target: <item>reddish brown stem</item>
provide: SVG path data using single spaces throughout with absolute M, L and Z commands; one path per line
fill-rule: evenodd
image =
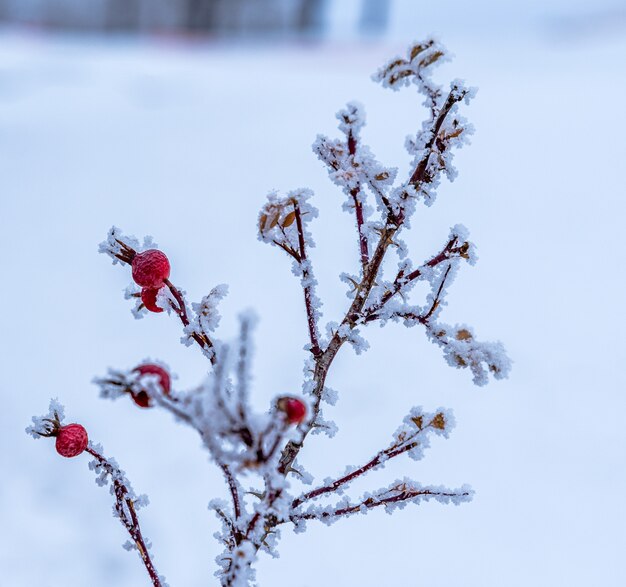
M 420 161 L 410 178 L 409 183 L 418 189 L 421 183 L 427 180 L 427 165 L 434 147 L 440 130 L 446 118 L 455 104 L 460 101 L 465 97 L 465 93 L 455 94 L 451 91 L 448 95 L 444 104 L 435 120 L 431 130 L 432 135 L 425 147 L 427 153 Z
M 439 286 L 438 290 L 436 294 L 430 309 L 423 317 L 423 323 L 427 322 L 431 317 L 439 305 L 441 296 L 447 279 L 450 273 L 452 266 L 453 265 L 449 264 Z
M 162 584 L 152 561 L 144 539 L 141 530 L 133 501 L 129 495 L 129 489 L 118 478 L 119 469 L 110 463 L 106 458 L 91 447 L 87 447 L 85 450 L 96 459 L 111 477 L 116 501 L 115 508 L 120 520 L 128 532 L 134 543 L 139 553 L 143 563 L 149 575 L 154 587 L 162 587 Z
M 316 359 L 315 368 L 313 377 L 315 381 L 313 411 L 314 416 L 308 425 L 302 429 L 301 439 L 294 441 L 289 441 L 281 456 L 279 471 L 284 474 L 289 470 L 319 414 L 320 404 L 326 378 L 334 358 L 345 341 L 336 331 L 327 347 Z M 381 236 L 371 261 L 368 266 L 362 281 L 359 285 L 354 299 L 341 324 L 354 328 L 365 304 L 381 265 L 386 251 L 394 234 L 398 230 L 398 226 L 388 224 L 381 232 Z
M 363 228 L 364 223 L 363 208 L 362 204 L 359 198 L 360 186 L 358 186 L 349 191 L 354 203 L 358 233 L 362 267 L 364 273 L 369 261 L 368 241 Z M 354 158 L 357 148 L 357 140 L 350 128 L 347 141 L 349 154 Z
M 418 490 L 413 490 L 407 489 L 395 495 L 380 499 L 371 497 L 357 504 L 338 509 L 332 512 L 310 513 L 295 514 L 290 518 L 294 521 L 298 520 L 317 519 L 326 519 L 330 517 L 337 517 L 359 512 L 364 507 L 368 509 L 372 509 L 389 504 L 405 501 L 421 496 L 459 497 L 462 496 L 469 496 L 471 492 L 465 492 L 461 493 L 441 491 L 434 491 L 426 489 Z
M 314 357 L 319 357 L 322 353 L 319 343 L 315 313 L 312 300 L 314 294 L 312 286 L 310 282 L 311 276 L 306 264 L 307 258 L 305 239 L 301 213 L 298 203 L 294 201 L 294 209 L 296 224 L 298 233 L 299 253 L 303 281 L 306 283 L 303 287 L 308 327 L 311 345 L 311 351 Z
M 187 327 L 190 323 L 188 316 L 186 303 L 182 294 L 167 278 L 164 283 L 168 288 L 175 300 L 176 304 L 171 303 L 171 307 L 178 316 L 184 327 Z M 201 334 L 194 332 L 191 336 L 198 345 L 209 354 L 211 364 L 216 365 L 216 355 L 214 345 L 213 343 L 206 333 Z
M 361 262 L 364 272 L 369 262 L 368 242 L 364 230 L 364 224 L 363 207 L 359 197 L 360 188 L 353 188 L 350 192 L 354 202 L 358 233 L 361 259 Z
M 327 493 L 333 492 L 343 485 L 348 483 L 389 459 L 409 451 L 414 448 L 419 444 L 416 440 L 412 442 L 401 446 L 395 445 L 380 452 L 367 463 L 354 471 L 340 478 L 325 486 L 318 488 L 307 493 L 296 499 L 292 502 L 292 508 L 296 508 L 304 502 Z
M 258 510 L 252 518 L 249 523 L 244 536 L 245 540 L 249 540 L 253 531 L 255 530 L 257 524 L 261 518 L 261 514 Z M 266 498 L 268 510 L 282 494 L 282 489 L 277 489 L 275 490 L 268 490 L 268 494 Z M 261 544 L 255 543 L 256 549 L 260 548 Z
M 364 322 L 369 322 L 378 318 L 377 314 L 387 302 L 407 285 L 422 276 L 423 272 L 423 268 L 418 268 L 406 275 L 399 273 L 396 277 L 390 289 L 385 292 L 379 302 L 367 309 L 364 315 Z M 432 268 L 449 259 L 454 255 L 463 252 L 465 246 L 455 247 L 458 238 L 455 237 L 448 242 L 443 250 L 424 264 L 423 267 L 428 267 Z
M 237 485 L 228 465 L 224 463 L 220 463 L 219 465 L 223 472 L 230 490 L 233 503 L 235 518 L 236 519 L 240 518 L 241 512 L 240 498 Z

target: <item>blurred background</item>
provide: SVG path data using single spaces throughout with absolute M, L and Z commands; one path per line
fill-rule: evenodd
M 503 27 L 521 29 L 544 26 L 562 33 L 622 33 L 626 22 L 626 9 L 623 2 L 608 0 L 593 3 L 586 0 L 532 0 L 522 3 L 477 0 L 471 3 L 445 1 L 443 5 L 407 0 L 120 0 L 0 0 L 0 19 L 7 24 L 41 28 L 47 30 L 79 31 L 102 34 L 122 33 L 199 35 L 211 38 L 275 38 L 280 36 L 328 38 L 335 34 L 341 37 L 376 34 L 385 36 L 410 33 L 420 26 L 439 27 L 448 26 L 494 30 Z
M 337 438 L 311 437 L 299 460 L 320 480 L 363 462 L 384 445 L 412 405 L 454 408 L 458 425 L 447 441 L 435 441 L 422 462 L 401 459 L 355 485 L 351 496 L 407 476 L 428 484 L 473 485 L 475 501 L 457 508 L 431 503 L 387 515 L 379 511 L 341 521 L 330 528 L 312 524 L 304 535 L 284 529 L 278 561 L 261 556 L 257 573 L 260 586 L 379 585 L 460 585 L 478 587 L 625 585 L 626 472 L 623 225 L 626 120 L 621 103 L 626 89 L 626 5 L 613 0 L 530 0 L 526 2 L 369 0 L 0 0 L 0 244 L 4 267 L 0 291 L 0 471 L 0 587 L 76 585 L 132 587 L 149 584 L 138 559 L 120 548 L 127 536 L 111 514 L 111 497 L 94 483 L 85 458 L 62 460 L 48 441 L 35 442 L 23 433 L 33 414 L 45 414 L 50 396 L 66 404 L 68 421 L 80 421 L 152 502 L 142 515 L 143 531 L 153 541 L 155 564 L 173 587 L 214 585 L 217 522 L 206 503 L 226 489 L 195 435 L 156 410 L 139 410 L 130 402 L 100 400 L 90 380 L 110 367 L 131 368 L 147 357 L 163 359 L 178 376 L 177 389 L 191 388 L 206 375 L 206 362 L 196 349 L 180 346 L 178 322 L 161 314 L 134 321 L 122 293 L 131 275 L 96 252 L 111 224 L 139 237 L 151 233 L 172 262 L 172 279 L 196 302 L 219 282 L 231 285 L 218 335 L 227 340 L 236 335 L 236 313 L 253 306 L 261 318 L 256 335 L 254 404 L 263 411 L 275 395 L 300 392 L 306 328 L 300 290 L 287 258 L 256 240 L 256 217 L 268 190 L 312 187 L 321 216 L 311 225 L 318 246 L 312 252 L 326 321 L 340 319 L 348 302 L 338 274 L 356 270 L 358 255 L 352 217 L 340 211 L 343 199 L 309 148 L 317 133 L 336 135 L 335 112 L 351 99 L 362 101 L 369 116 L 363 139 L 384 163 L 409 171 L 404 136 L 415 132 L 426 114 L 412 89 L 393 94 L 370 82 L 370 74 L 416 39 L 436 34 L 456 57 L 435 73 L 442 84 L 459 77 L 481 89 L 464 113 L 477 128 L 470 146 L 457 153 L 458 180 L 442 184 L 434 207 L 420 207 L 405 238 L 416 264 L 440 248 L 452 224 L 465 223 L 479 249 L 479 264 L 460 270 L 441 320 L 472 324 L 481 340 L 502 339 L 515 363 L 510 379 L 477 389 L 466 372 L 450 369 L 422 331 L 398 325 L 364 331 L 372 348 L 361 358 L 345 348 L 330 373 L 329 385 L 339 390 L 339 404 L 325 413 L 339 425 Z

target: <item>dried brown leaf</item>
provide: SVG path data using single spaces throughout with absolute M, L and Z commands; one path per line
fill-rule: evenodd
M 422 430 L 423 426 L 423 416 L 421 415 L 419 416 L 410 418 L 416 426 L 420 430 Z
M 287 214 L 281 224 L 282 224 L 283 228 L 286 228 L 292 225 L 295 220 L 296 216 L 295 211 L 291 211 L 291 212 Z
M 446 423 L 445 418 L 443 413 L 437 413 L 431 422 L 431 425 L 435 428 L 440 430 L 444 430 L 445 428 Z
M 456 334 L 456 339 L 460 341 L 471 340 L 473 338 L 471 332 L 466 329 L 460 329 Z
M 421 68 L 425 68 L 431 65 L 440 59 L 444 55 L 442 51 L 438 51 L 420 61 L 419 65 Z
M 430 44 L 424 44 L 420 43 L 412 47 L 410 53 L 410 59 L 411 61 L 430 46 Z

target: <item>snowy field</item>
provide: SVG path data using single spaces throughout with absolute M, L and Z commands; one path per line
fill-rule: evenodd
M 338 320 L 348 303 L 338 275 L 355 267 L 358 258 L 351 217 L 340 211 L 343 198 L 309 148 L 317 133 L 336 134 L 334 112 L 355 97 L 365 105 L 369 121 L 363 136 L 383 162 L 408 168 L 404 137 L 418 128 L 424 113 L 414 92 L 390 93 L 370 81 L 368 76 L 388 58 L 405 50 L 402 40 L 240 45 L 159 40 L 102 39 L 0 33 L 0 248 L 3 252 L 0 441 L 0 586 L 59 585 L 135 587 L 148 583 L 138 558 L 120 548 L 127 536 L 111 514 L 110 495 L 96 486 L 86 458 L 60 460 L 49 441 L 34 442 L 23 433 L 32 415 L 45 412 L 50 396 L 65 403 L 69 420 L 82 422 L 152 502 L 143 512 L 142 526 L 154 545 L 155 563 L 173 587 L 214 585 L 217 522 L 207 508 L 208 499 L 224 493 L 224 482 L 193 434 L 157 410 L 138 411 L 130 402 L 100 400 L 90 380 L 110 366 L 131 367 L 147 356 L 165 360 L 177 374 L 180 389 L 198 384 L 207 368 L 198 349 L 182 347 L 178 322 L 161 314 L 135 321 L 122 294 L 130 276 L 96 251 L 112 224 L 139 236 L 151 234 L 172 259 L 172 279 L 197 300 L 219 282 L 230 284 L 219 335 L 227 339 L 236 333 L 236 313 L 253 306 L 261 317 L 256 340 L 254 402 L 260 410 L 278 393 L 299 393 L 306 329 L 300 289 L 286 256 L 256 240 L 256 216 L 268 190 L 312 187 L 321 216 L 311 225 L 318 245 L 313 254 L 326 320 Z M 476 587 L 625 585 L 626 402 L 624 292 L 626 277 L 623 260 L 626 52 L 624 28 L 600 34 L 551 35 L 548 28 L 486 34 L 458 27 L 436 29 L 456 58 L 436 73 L 441 82 L 460 77 L 481 89 L 465 113 L 477 129 L 472 145 L 457 153 L 458 180 L 442 185 L 436 205 L 418 210 L 406 239 L 417 262 L 438 249 L 454 223 L 466 224 L 481 256 L 476 267 L 463 266 L 441 319 L 473 325 L 483 340 L 502 339 L 515 363 L 509 380 L 475 388 L 468 372 L 450 369 L 421 330 L 393 326 L 365 331 L 372 348 L 361 357 L 344 348 L 328 381 L 340 394 L 338 405 L 327 412 L 339 426 L 337 438 L 311 437 L 299 459 L 321 480 L 366 459 L 383 446 L 411 406 L 453 408 L 458 424 L 448 440 L 436 440 L 421 462 L 401 458 L 354 487 L 361 492 L 407 474 L 425 484 L 470 485 L 477 491 L 472 503 L 456 507 L 429 503 L 387 516 L 381 511 L 340 521 L 329 528 L 311 523 L 306 534 L 283 533 L 279 561 L 260 556 L 257 575 L 261 586 L 454 585 Z M 418 25 L 416 38 L 432 32 Z

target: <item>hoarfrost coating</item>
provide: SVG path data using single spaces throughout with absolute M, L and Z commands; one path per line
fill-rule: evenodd
M 321 432 L 332 438 L 338 426 L 322 411 L 335 405 L 340 394 L 326 384 L 336 356 L 346 343 L 358 354 L 368 351 L 367 326 L 397 321 L 409 326 L 423 326 L 427 337 L 441 348 L 445 360 L 451 367 L 469 369 L 477 386 L 509 375 L 511 363 L 501 343 L 479 342 L 471 326 L 439 323 L 448 289 L 464 262 L 473 266 L 478 258 L 464 226 L 454 225 L 437 252 L 416 263 L 400 234 L 409 228 L 418 200 L 432 206 L 442 175 L 453 181 L 452 150 L 466 144 L 473 129 L 458 112 L 460 103 L 467 104 L 476 92 L 457 79 L 446 92 L 431 79 L 431 68 L 447 58 L 443 45 L 431 39 L 411 46 L 406 58 L 395 58 L 380 69 L 373 79 L 392 89 L 413 85 L 424 95 L 429 117 L 405 145 L 412 157 L 410 169 L 399 182 L 399 169 L 381 164 L 361 138 L 365 122 L 364 107 L 352 101 L 337 113 L 341 139 L 318 136 L 312 148 L 344 195 L 343 209 L 355 216 L 357 266 L 340 277 L 348 286 L 348 306 L 343 317 L 321 324 L 322 312 L 310 250 L 314 245 L 311 222 L 318 217 L 311 189 L 299 188 L 282 195 L 271 191 L 257 218 L 258 238 L 287 254 L 302 291 L 306 338 L 301 397 L 276 394 L 264 412 L 253 411 L 250 400 L 255 316 L 251 311 L 240 314 L 238 337 L 228 342 L 218 339 L 219 303 L 228 294 L 226 285 L 217 285 L 197 303 L 189 303 L 186 292 L 169 280 L 169 263 L 159 282 L 154 304 L 151 320 L 172 316 L 182 324 L 182 344 L 197 347 L 208 361 L 209 372 L 203 381 L 189 390 L 170 389 L 170 367 L 157 361 L 148 368 L 114 369 L 94 380 L 104 398 L 133 401 L 142 407 L 157 406 L 171 413 L 178 422 L 194 429 L 224 478 L 229 498 L 208 501 L 222 528 L 215 535 L 223 546 L 216 573 L 223 587 L 250 586 L 255 580 L 254 563 L 260 551 L 276 557 L 282 527 L 305 532 L 307 521 L 331 522 L 382 507 L 389 514 L 410 504 L 433 500 L 457 505 L 470 501 L 474 493 L 467 485 L 454 489 L 421 483 L 405 477 L 354 496 L 353 482 L 385 467 L 390 460 L 404 455 L 420 461 L 434 436 L 447 439 L 456 422 L 450 409 L 411 408 L 396 430 L 389 433 L 390 443 L 361 464 L 347 466 L 342 474 L 330 472 L 319 482 L 306 469 L 307 450 L 315 444 L 307 438 Z M 115 500 L 114 513 L 132 538 L 124 547 L 138 552 L 154 587 L 163 587 L 163 580 L 154 567 L 148 544 L 140 530 L 137 510 L 148 501 L 136 495 L 114 458 L 105 458 L 99 445 L 88 445 L 98 484 L 108 485 Z M 167 259 L 149 236 L 141 243 L 114 226 L 98 249 L 128 270 L 142 250 Z M 50 423 L 63 419 L 63 407 L 53 401 L 47 417 L 35 418 L 27 431 L 34 436 L 51 435 Z M 134 316 L 146 316 L 139 289 L 130 285 L 124 296 L 135 301 Z M 410 301 L 420 281 L 429 289 L 424 300 Z M 383 262 L 396 250 L 397 268 Z

